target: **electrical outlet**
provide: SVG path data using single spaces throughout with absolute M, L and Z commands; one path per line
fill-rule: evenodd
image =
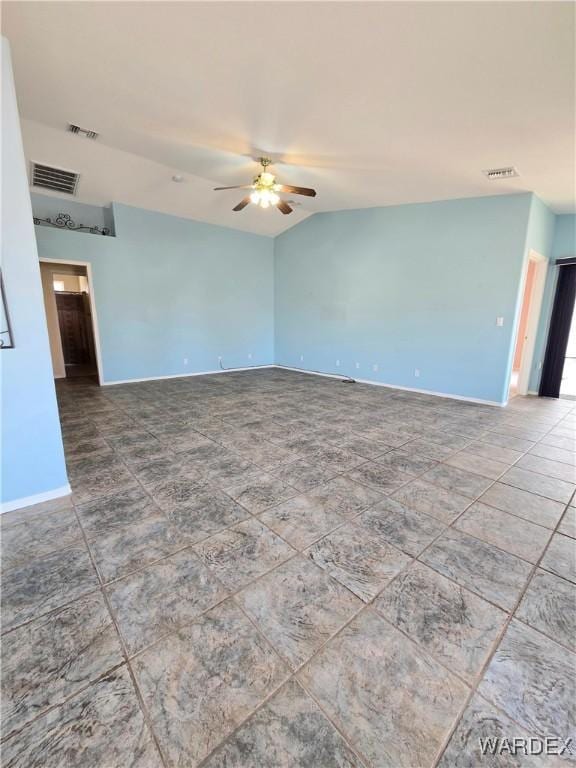
M 416 368 L 414 371 L 414 376 L 416 377 L 420 377 L 420 369 Z
M 372 369 L 375 372 L 377 372 L 379 367 L 378 364 L 373 364 Z
M 336 367 L 340 367 L 340 360 L 336 360 Z
M 183 364 L 186 365 L 188 364 L 188 358 L 184 358 L 183 360 Z
M 500 317 L 502 316 L 496 318 L 496 326 L 501 327 L 503 327 L 504 323 L 504 317 Z
M 248 359 L 251 360 L 252 360 L 252 353 L 248 353 Z
M 300 355 L 300 362 L 304 362 L 304 356 L 302 355 Z

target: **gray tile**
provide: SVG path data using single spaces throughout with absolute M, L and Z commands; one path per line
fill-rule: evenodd
M 5 572 L 2 579 L 1 612 L 3 633 L 30 620 L 55 609 L 97 588 L 98 580 L 88 554 L 84 546 L 75 546 L 67 549 L 49 554 L 14 567 Z
M 357 523 L 374 537 L 387 542 L 411 556 L 417 556 L 436 537 L 444 530 L 445 525 L 431 516 L 408 507 L 393 499 L 384 499 L 371 509 L 365 512 L 358 518 Z
M 72 508 L 64 508 L 28 518 L 24 517 L 22 521 L 2 526 L 1 545 L 2 570 L 6 569 L 57 550 L 65 548 L 81 541 L 82 533 Z
M 266 443 L 262 445 L 255 445 L 254 441 L 250 440 L 246 446 L 230 447 L 240 456 L 265 470 L 269 471 L 280 466 L 285 463 L 289 463 L 299 458 L 297 453 L 284 447 L 274 445 L 271 443 Z
M 479 540 L 454 530 L 447 530 L 432 546 L 423 553 L 421 560 L 435 570 L 497 605 L 507 610 L 512 610 L 532 571 L 532 567 L 529 563 Z
M 358 520 L 345 524 L 310 547 L 305 553 L 311 560 L 367 603 L 371 601 L 381 590 L 411 560 L 408 556 L 374 534 L 371 524 L 362 524 L 362 516 Z
M 148 490 L 157 505 L 164 511 L 170 511 L 180 507 L 190 506 L 199 495 L 209 493 L 214 487 L 206 480 L 197 480 L 182 476 L 178 476 L 161 482 L 149 485 Z
M 265 524 L 278 533 L 295 548 L 301 550 L 342 523 L 346 521 L 347 516 L 334 507 L 317 498 L 312 497 L 308 494 L 304 494 L 295 497 L 264 512 L 260 517 Z
M 127 670 L 121 667 L 92 685 L 60 706 L 51 710 L 37 719 L 23 731 L 2 744 L 2 768 L 66 768 L 76 766 L 87 768 L 118 768 L 126 766 L 133 768 L 161 768 L 162 764 L 146 724 Z
M 295 681 L 289 681 L 267 704 L 260 709 L 215 753 L 205 763 L 206 768 L 246 768 L 250 766 L 261 768 L 329 768 L 362 768 L 362 763 L 313 701 Z
M 382 498 L 380 494 L 345 477 L 339 477 L 305 494 L 299 495 L 269 510 L 261 515 L 261 520 L 278 533 L 297 549 L 303 549 L 325 534 L 351 517 L 372 505 Z
M 117 634 L 101 594 L 96 592 L 6 634 L 2 640 L 2 696 L 1 703 L 3 738 L 7 738 L 49 708 L 62 702 L 85 686 L 124 661 Z
M 406 569 L 387 587 L 375 601 L 376 610 L 428 651 L 447 667 L 472 683 L 479 672 L 497 638 L 506 618 L 506 613 L 423 565 L 416 562 Z
M 364 463 L 366 458 L 337 446 L 327 444 L 313 452 L 307 457 L 310 461 L 316 464 L 321 464 L 331 468 L 336 473 L 342 473 Z
M 453 455 L 444 462 L 448 465 L 459 468 L 475 474 L 496 480 L 508 469 L 509 464 L 471 452 L 465 449 Z
M 77 507 L 79 519 L 86 534 L 89 537 L 134 523 L 139 522 L 146 518 L 157 515 L 159 510 L 150 497 L 140 488 L 136 488 L 101 498 Z
M 122 528 L 116 528 L 98 535 L 88 543 L 101 578 L 104 583 L 120 578 L 149 564 L 173 553 L 192 543 L 195 538 L 189 537 L 176 526 L 171 524 L 163 515 L 160 514 Z
M 427 653 L 408 641 L 403 634 L 370 611 L 365 611 L 324 648 L 300 674 L 300 678 L 335 724 L 353 745 L 375 765 L 408 768 L 431 765 L 467 695 L 467 687 L 442 667 Z
M 183 537 L 195 542 L 251 517 L 249 513 L 226 494 L 218 489 L 207 493 L 202 493 L 197 495 L 190 504 L 178 506 L 166 513 L 168 521 L 182 532 Z
M 286 563 L 242 591 L 237 598 L 240 604 L 251 617 L 279 654 L 295 669 L 308 659 L 362 607 L 362 603 L 347 590 L 323 571 L 304 558 L 298 557 Z
M 348 473 L 347 477 L 357 482 L 362 483 L 382 493 L 391 493 L 403 485 L 411 480 L 413 476 L 399 470 L 390 468 L 371 461 L 362 465 L 356 469 Z
M 234 603 L 226 602 L 139 656 L 132 663 L 157 738 L 170 766 L 196 766 L 260 705 L 286 678 L 288 670 Z
M 448 524 L 454 521 L 472 502 L 470 498 L 428 483 L 421 479 L 417 479 L 401 488 L 393 494 L 391 498 L 407 506 L 434 517 Z
M 564 508 L 564 504 L 512 486 L 501 483 L 496 483 L 480 497 L 480 501 L 491 506 L 518 516 L 537 524 L 549 528 L 555 528 Z
M 82 439 L 77 439 L 72 441 L 64 439 L 65 454 L 68 460 L 111 453 L 112 449 L 103 438 L 97 436 L 93 436 Z
M 535 735 L 522 729 L 505 715 L 480 697 L 475 695 L 466 709 L 439 763 L 437 768 L 475 768 L 480 765 L 484 768 L 561 768 L 567 764 L 560 758 L 551 755 L 523 754 L 520 744 L 516 753 L 512 754 L 513 738 L 525 739 L 527 744 Z M 482 750 L 481 739 L 486 745 L 486 755 Z M 495 754 L 490 754 L 491 742 L 493 742 Z M 534 742 L 535 750 L 540 746 Z M 502 753 L 498 752 L 502 744 Z
M 114 453 L 72 461 L 68 463 L 68 473 L 75 503 L 80 503 L 125 489 L 136 485 L 135 479 L 121 460 L 119 460 Z
M 310 491 L 308 496 L 334 509 L 346 517 L 352 516 L 372 506 L 383 497 L 381 493 L 353 481 L 348 477 L 342 476 L 334 479 Z
M 572 437 L 568 437 L 556 436 L 552 434 L 548 434 L 541 440 L 541 444 L 543 444 L 559 448 L 573 452 L 576 452 L 576 438 Z
M 513 620 L 489 665 L 478 690 L 481 695 L 491 701 L 516 722 L 530 732 L 565 739 L 573 735 L 576 718 L 576 688 L 574 674 L 576 656 L 535 630 Z
M 576 540 L 576 508 L 572 506 L 568 507 L 560 524 L 558 527 L 558 532 L 570 537 Z
M 145 460 L 130 467 L 132 472 L 138 481 L 144 485 L 153 485 L 160 482 L 178 477 L 183 475 L 185 470 L 181 462 L 176 454 L 168 456 L 168 455 Z
M 457 450 L 455 447 L 441 444 L 427 439 L 416 439 L 402 446 L 403 451 L 420 455 L 436 461 L 443 461 Z M 464 445 L 467 441 L 463 440 Z
M 447 490 L 456 492 L 472 499 L 478 498 L 492 484 L 492 480 L 456 467 L 447 466 L 446 464 L 440 464 L 423 475 L 421 479 L 439 486 Z
M 528 470 L 565 481 L 574 484 L 576 481 L 576 467 L 565 463 L 529 454 L 527 454 L 518 461 L 516 465 L 517 467 Z
M 484 442 L 484 437 L 482 440 L 471 443 L 466 446 L 466 452 L 472 454 L 504 463 L 510 465 L 517 461 L 523 455 L 524 451 L 516 450 L 502 446 L 494 445 Z
M 503 447 L 518 451 L 523 453 L 531 449 L 535 445 L 535 441 L 520 438 L 510 435 L 505 435 L 494 432 L 490 432 L 482 436 L 482 442 L 492 445 Z
M 253 464 L 239 457 L 232 452 L 228 452 L 224 455 L 217 459 L 207 462 L 196 468 L 196 472 L 214 485 L 219 488 L 224 488 L 229 487 L 233 484 L 245 482 L 253 476 L 259 474 L 261 470 Z
M 541 562 L 542 568 L 570 581 L 576 584 L 576 545 L 574 540 L 566 536 L 559 534 L 554 534 L 547 550 Z
M 226 493 L 253 514 L 257 514 L 274 505 L 289 498 L 297 493 L 295 489 L 268 473 L 262 472 L 256 475 L 251 475 L 249 479 L 225 488 Z
M 538 443 L 528 452 L 532 455 L 548 459 L 565 463 L 576 467 L 576 451 L 568 451 L 564 449 L 546 445 L 542 443 Z
M 71 494 L 51 500 L 0 514 L 0 529 L 2 532 L 12 525 L 24 522 L 32 522 L 32 520 L 42 518 L 46 515 L 56 511 L 65 510 L 73 510 L 72 499 Z
M 407 474 L 417 476 L 422 474 L 436 465 L 435 460 L 419 454 L 406 451 L 402 448 L 393 450 L 378 458 L 376 463 L 394 470 L 399 470 Z
M 497 547 L 533 563 L 537 563 L 553 532 L 548 529 L 479 502 L 475 502 L 455 523 L 455 528 L 485 541 Z
M 174 460 L 175 455 L 169 448 L 158 441 L 142 445 L 137 445 L 122 452 L 121 455 L 122 460 L 131 466 L 137 464 L 158 459 L 166 458 Z
M 226 597 L 226 591 L 193 551 L 186 549 L 114 583 L 107 588 L 110 603 L 129 653 L 133 654 L 157 640 L 168 632 L 173 631 L 188 623 Z
M 273 471 L 274 476 L 283 482 L 303 492 L 307 491 L 330 480 L 338 474 L 336 470 L 321 464 L 314 464 L 305 459 L 300 459 L 295 462 L 284 465 L 280 468 Z
M 294 551 L 286 542 L 257 520 L 249 519 L 227 530 L 213 536 L 196 546 L 195 550 L 209 568 L 229 590 L 234 591 L 265 573 L 293 555 Z
M 548 572 L 538 569 L 532 579 L 519 607 L 516 612 L 517 617 L 554 640 L 572 648 L 576 651 L 576 593 L 571 583 Z
M 565 504 L 569 501 L 576 487 L 574 484 L 553 478 L 530 471 L 514 467 L 502 476 L 501 482 L 539 495 Z
M 354 435 L 340 444 L 343 449 L 350 451 L 366 459 L 374 459 L 386 453 L 393 447 L 380 441 L 372 440 L 368 440 L 358 436 Z

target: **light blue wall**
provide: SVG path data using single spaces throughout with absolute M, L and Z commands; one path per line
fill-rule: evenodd
M 317 214 L 279 236 L 275 242 L 275 293 L 276 361 L 280 364 L 327 372 L 340 372 L 389 384 L 497 402 L 506 401 L 512 340 L 516 322 L 528 226 L 533 204 L 531 194 L 514 195 Z M 504 316 L 504 327 L 496 327 L 496 317 Z M 417 367 L 421 377 L 413 375 Z
M 15 348 L 0 351 L 2 395 L 1 452 L 1 500 L 3 509 L 9 508 L 14 500 L 65 490 L 68 485 L 55 394 L 30 200 L 8 45 L 2 38 L 2 253 L 2 271 L 15 344 Z
M 555 216 L 555 225 L 550 256 L 550 261 L 542 304 L 540 320 L 536 342 L 529 388 L 531 392 L 537 392 L 539 387 L 541 375 L 541 368 L 544 358 L 558 272 L 558 267 L 555 267 L 553 262 L 557 259 L 572 257 L 576 257 L 576 216 L 569 214 Z M 539 251 L 537 246 L 533 246 L 535 250 Z
M 105 382 L 191 373 L 219 369 L 218 356 L 226 367 L 270 364 L 274 362 L 273 311 L 273 239 L 113 203 L 116 238 L 69 232 L 37 226 L 36 233 L 40 258 L 86 261 L 92 264 L 94 288 Z

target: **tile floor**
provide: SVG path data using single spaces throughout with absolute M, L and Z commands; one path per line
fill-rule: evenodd
M 575 755 L 480 757 L 479 738 L 575 737 L 575 652 L 576 402 L 518 398 L 500 409 L 272 369 L 102 388 L 80 379 L 59 383 L 58 396 L 73 497 L 2 516 L 2 763 L 5 768 L 220 768 L 347 767 L 567 766 Z

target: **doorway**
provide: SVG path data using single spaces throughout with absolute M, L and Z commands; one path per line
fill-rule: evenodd
M 555 262 L 559 269 L 541 380 L 539 395 L 547 397 L 576 397 L 576 336 L 574 312 L 576 297 L 576 259 L 566 259 Z
M 509 389 L 509 397 L 528 394 L 529 382 L 545 283 L 548 263 L 547 259 L 534 251 L 529 251 L 525 272 L 522 295 L 522 299 L 514 349 L 514 354 Z
M 40 265 L 47 324 L 54 375 L 55 379 L 68 378 L 88 377 L 100 383 L 100 358 L 93 296 L 89 264 L 41 260 Z

